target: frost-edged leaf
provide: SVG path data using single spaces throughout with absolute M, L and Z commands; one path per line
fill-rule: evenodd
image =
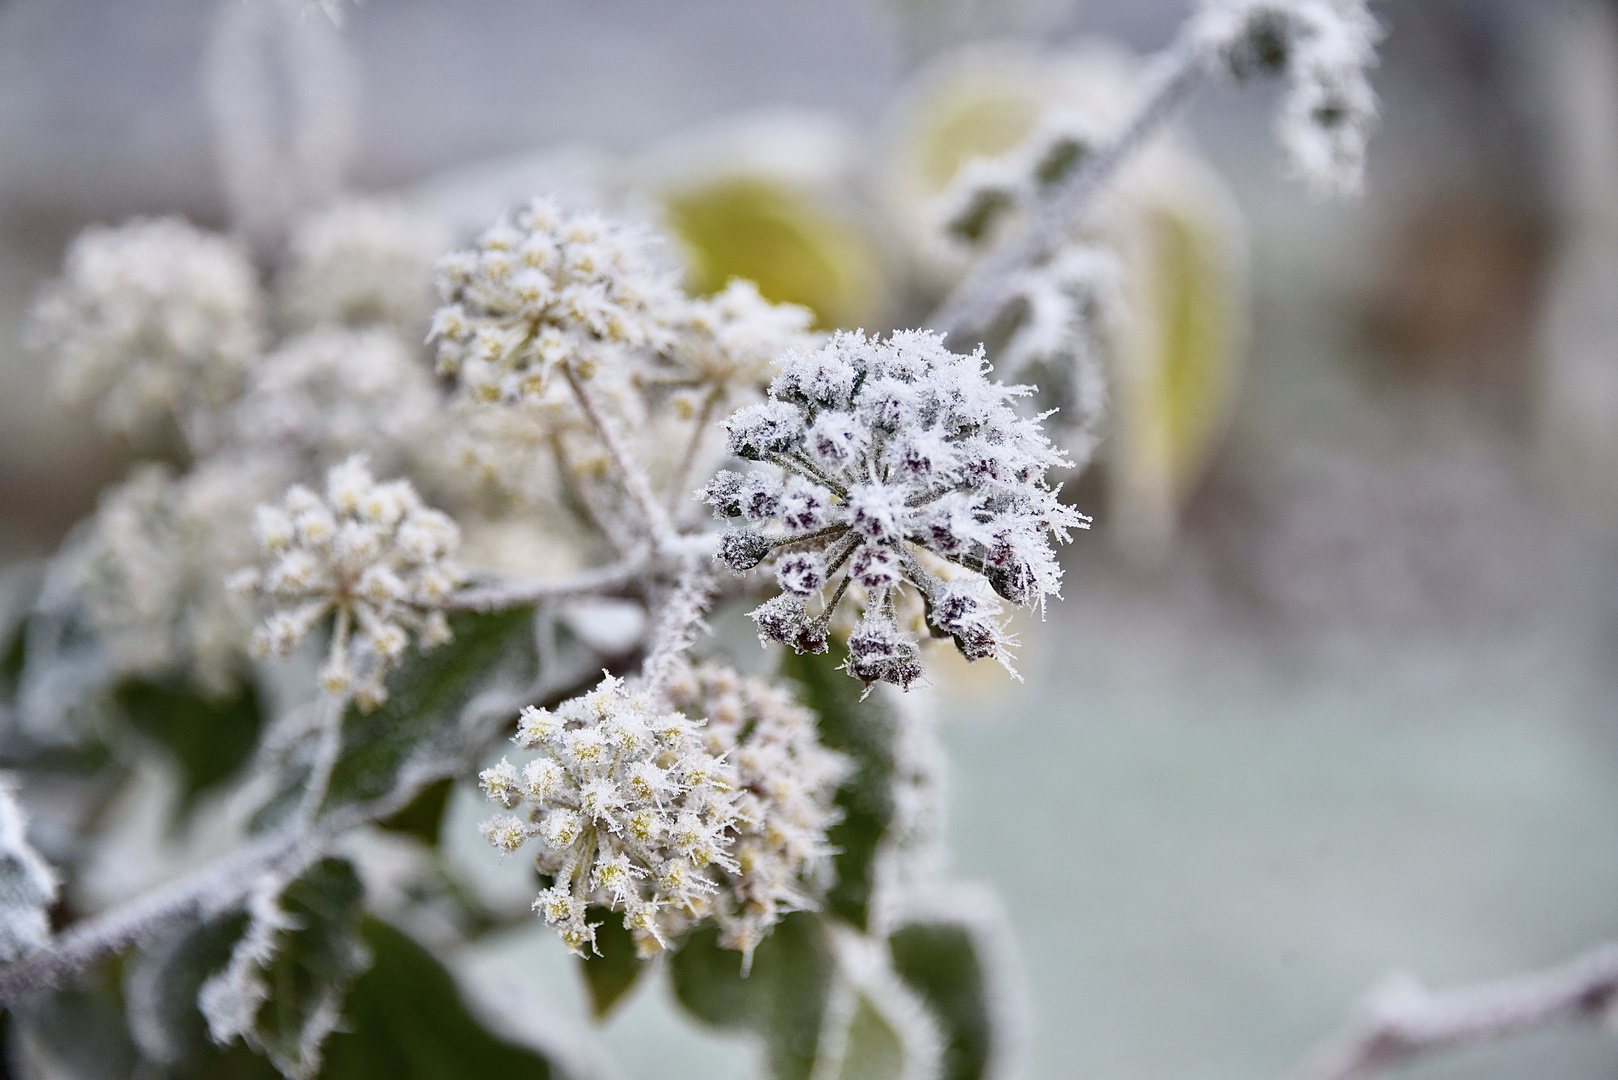
M 288 1077 L 305 1080 L 319 1071 L 322 1044 L 339 1021 L 344 998 L 351 984 L 371 963 L 370 953 L 359 935 L 364 888 L 350 862 L 327 857 L 278 892 L 262 891 L 251 899 L 249 928 L 233 949 L 226 969 L 203 983 L 198 1000 L 213 1040 L 224 1044 L 238 1037 L 262 1052 Z
M 27 841 L 25 818 L 8 783 L 0 779 L 0 962 L 10 962 L 47 945 L 51 937 L 47 910 L 56 899 L 57 876 Z
M 854 1011 L 845 1034 L 845 1048 L 840 1067 L 833 1073 L 826 1073 L 828 1080 L 901 1080 L 905 1077 L 906 1055 L 905 1040 L 890 1021 L 864 992 L 856 996 Z
M 757 948 L 749 975 L 742 976 L 740 952 L 719 948 L 717 928 L 708 927 L 693 933 L 672 957 L 669 966 L 676 997 L 684 1008 L 702 1022 L 722 1029 L 752 1031 L 763 1039 L 773 1080 L 806 1080 L 813 1072 L 829 993 L 836 975 L 836 962 L 825 923 L 815 914 L 800 912 L 786 916 Z
M 995 1030 L 996 1004 L 990 1000 L 989 981 L 978 943 L 970 929 L 960 923 L 920 922 L 903 926 L 889 936 L 894 972 L 922 997 L 940 1027 L 944 1041 L 941 1080 L 984 1080 L 992 1075 L 991 1066 L 1007 1033 Z
M 599 1019 L 606 1017 L 615 1004 L 633 987 L 646 963 L 637 956 L 633 933 L 623 926 L 623 920 L 607 909 L 589 908 L 587 921 L 597 924 L 595 939 L 595 952 L 580 959 L 579 964 L 590 995 L 594 1016 Z
M 884 696 L 878 692 L 862 698 L 861 687 L 842 670 L 843 657 L 834 652 L 820 655 L 785 653 L 780 674 L 801 684 L 803 702 L 818 715 L 820 738 L 825 745 L 849 755 L 855 767 L 836 793 L 835 804 L 843 813 L 842 821 L 828 831 L 828 841 L 838 852 L 835 858 L 837 882 L 825 896 L 824 909 L 863 930 L 867 928 L 873 894 L 878 851 L 895 818 L 894 794 L 897 718 Z
M 533 679 L 537 663 L 532 626 L 533 608 L 524 607 L 486 614 L 463 613 L 450 619 L 452 641 L 428 650 L 414 650 L 386 679 L 388 699 L 369 713 L 351 705 L 343 719 L 342 752 L 333 770 L 322 812 L 375 800 L 394 793 L 401 779 L 412 773 L 427 775 L 453 766 L 469 751 L 462 717 L 466 707 L 495 684 L 522 685 Z
M 839 979 L 831 995 L 813 1080 L 940 1080 L 943 1041 L 938 1024 L 916 992 L 896 976 L 883 941 L 840 931 L 835 936 L 839 965 Z
M 257 690 L 244 682 L 233 696 L 214 701 L 185 686 L 174 686 L 143 680 L 129 680 L 119 686 L 113 697 L 130 724 L 170 752 L 181 766 L 184 781 L 180 813 L 184 813 L 201 793 L 234 775 L 250 758 L 258 741 L 262 722 Z
M 370 917 L 362 925 L 363 938 L 374 959 L 372 967 L 355 982 L 343 1010 L 343 1028 L 328 1039 L 322 1080 L 547 1080 L 564 1075 L 542 1055 L 489 1032 L 468 1009 L 450 973 L 429 952 L 400 930 Z
M 140 951 L 125 968 L 124 997 L 128 1004 L 129 1029 L 145 1058 L 165 1066 L 192 1064 L 217 1053 L 196 1000 L 203 984 L 228 965 L 234 948 L 245 932 L 250 918 L 246 912 L 236 912 L 189 927 L 180 933 Z

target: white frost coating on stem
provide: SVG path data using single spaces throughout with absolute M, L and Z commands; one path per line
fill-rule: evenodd
M 1206 0 L 1191 30 L 1200 47 L 1212 54 L 1231 76 L 1241 81 L 1257 74 L 1284 74 L 1288 85 L 1275 121 L 1276 136 L 1298 175 L 1319 195 L 1356 195 L 1362 189 L 1366 147 L 1378 109 L 1368 78 L 1381 32 L 1363 0 Z
M 47 910 L 55 900 L 59 884 L 55 873 L 26 840 L 26 819 L 15 798 L 15 782 L 11 776 L 0 774 L 0 962 L 8 963 L 45 947 L 52 939 Z
M 1094 149 L 1062 183 L 1049 190 L 1034 210 L 1022 235 L 979 262 L 928 320 L 928 326 L 941 332 L 958 334 L 981 329 L 991 321 L 1005 301 L 1004 287 L 1020 270 L 1048 259 L 1119 171 L 1155 133 L 1167 124 L 1207 74 L 1208 54 L 1185 41 L 1174 44 L 1155 60 L 1146 80 L 1151 87 L 1133 117 L 1108 141 Z
M 352 63 L 333 19 L 308 18 L 309 4 L 277 0 L 220 0 L 211 40 L 204 56 L 204 90 L 214 127 L 215 150 L 234 227 L 256 250 L 273 251 L 282 244 L 295 217 L 329 202 L 341 189 L 353 140 L 356 86 Z M 327 2 L 328 13 L 336 11 L 336 2 Z
M 1607 944 L 1560 967 L 1468 988 L 1440 993 L 1429 992 L 1407 976 L 1391 978 L 1366 999 L 1357 1018 L 1293 1074 L 1294 1080 L 1364 1080 L 1415 1058 L 1567 1024 L 1608 1022 L 1618 1001 L 1618 946 Z
M 667 552 L 677 544 L 678 536 L 665 506 L 657 500 L 644 473 L 628 454 L 613 423 L 601 410 L 592 392 L 570 361 L 561 365 L 566 379 L 581 408 L 618 471 L 618 478 L 639 510 L 658 550 Z
M 712 601 L 716 586 L 713 573 L 703 560 L 692 559 L 688 562 L 673 590 L 664 602 L 655 627 L 650 652 L 643 666 L 641 675 L 649 692 L 658 697 L 664 696 L 669 684 L 699 632 L 707 631 L 703 617 Z
M 460 610 L 486 612 L 552 600 L 586 596 L 608 596 L 615 595 L 640 582 L 648 573 L 653 563 L 643 551 L 607 566 L 559 579 L 530 582 L 506 582 L 463 589 L 446 598 L 441 607 L 448 611 Z

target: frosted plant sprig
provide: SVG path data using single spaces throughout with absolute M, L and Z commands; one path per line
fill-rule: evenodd
M 666 348 L 682 315 L 684 299 L 674 282 L 650 257 L 648 236 L 630 226 L 594 214 L 564 211 L 554 201 L 542 198 L 483 233 L 476 248 L 447 255 L 438 266 L 439 289 L 445 303 L 435 314 L 429 340 L 436 343 L 440 372 L 456 375 L 463 390 L 474 400 L 509 401 L 540 398 L 557 366 L 564 363 L 579 376 L 589 378 L 604 360 L 622 357 L 628 350 Z
M 70 405 L 94 404 L 97 421 L 111 431 L 132 436 L 171 418 L 192 442 L 206 441 L 206 415 L 228 404 L 238 393 L 249 364 L 259 347 L 261 307 L 256 275 L 245 253 L 231 240 L 202 231 L 177 218 L 137 219 L 118 227 L 91 227 L 78 236 L 67 251 L 63 277 L 45 289 L 32 314 L 29 341 L 54 356 L 57 393 Z
M 742 869 L 732 854 L 740 793 L 733 767 L 703 746 L 700 721 L 657 709 L 649 694 L 629 692 L 622 680 L 607 676 L 595 690 L 563 703 L 554 712 L 531 707 L 522 711 L 515 743 L 538 754 L 519 769 L 506 759 L 479 774 L 487 797 L 509 810 L 521 806 L 523 815 L 496 815 L 481 826 L 487 840 L 505 853 L 513 853 L 534 837 L 542 843 L 536 866 L 551 880 L 532 905 L 575 954 L 593 949 L 596 924 L 587 922 L 586 909 L 593 904 L 619 912 L 644 956 L 666 948 L 681 928 L 709 913 L 720 886 L 713 875 Z
M 754 950 L 785 912 L 816 909 L 818 895 L 831 884 L 833 850 L 825 833 L 843 817 L 832 801 L 838 786 L 852 768 L 848 758 L 818 742 L 815 717 L 783 689 L 721 665 L 681 663 L 668 680 L 665 692 L 672 704 L 693 718 L 707 718 L 701 739 L 710 751 L 734 765 L 740 796 L 736 805 L 735 870 L 722 869 L 725 886 L 713 902 L 714 913 L 721 930 L 720 944 L 744 953 L 744 971 Z
M 718 558 L 739 573 L 772 559 L 782 593 L 752 612 L 762 639 L 782 642 L 801 652 L 825 652 L 830 618 L 846 595 L 863 597 L 864 618 L 849 638 L 848 672 L 866 683 L 882 681 L 905 687 L 921 675 L 918 645 L 900 625 L 897 596 L 906 583 L 921 595 L 933 634 L 952 638 L 964 657 L 1009 659 L 995 595 L 1029 608 L 1058 593 L 1062 574 L 1049 541 L 1089 525 L 1088 517 L 1061 504 L 1044 474 L 1067 461 L 1047 440 L 1037 420 L 1021 416 L 1010 403 L 1027 390 L 990 382 L 981 350 L 968 357 L 949 352 L 938 335 L 907 330 L 882 341 L 840 332 L 820 351 L 787 355 L 765 403 L 741 409 L 725 423 L 733 455 L 775 466 L 778 471 L 721 472 L 702 494 L 718 515 L 742 521 L 723 536 Z M 928 560 L 948 568 L 936 574 Z
M 1314 190 L 1327 195 L 1357 194 L 1362 186 L 1367 142 L 1377 114 L 1376 98 L 1368 81 L 1381 31 L 1362 0 L 1207 0 L 1195 24 L 1195 34 L 1235 79 L 1244 80 L 1256 75 L 1285 75 L 1289 85 L 1276 119 L 1276 136 L 1298 173 Z
M 453 557 L 459 542 L 459 529 L 447 515 L 424 506 L 408 480 L 377 483 L 358 454 L 327 472 L 324 496 L 298 484 L 289 488 L 281 506 L 259 506 L 256 523 L 259 541 L 271 561 L 267 569 L 242 571 L 232 579 L 235 588 L 270 598 L 278 608 L 254 634 L 253 647 L 260 653 L 284 656 L 330 612 L 337 612 L 329 652 L 321 673 L 322 688 L 334 696 L 351 695 L 362 708 L 372 708 L 387 698 L 381 676 L 404 656 L 410 630 L 424 649 L 447 641 L 451 634 L 441 605 L 465 578 Z

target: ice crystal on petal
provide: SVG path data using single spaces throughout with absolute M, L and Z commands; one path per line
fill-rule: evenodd
M 256 275 L 245 253 L 231 240 L 202 231 L 177 218 L 135 220 L 120 227 L 91 227 L 77 237 L 67 252 L 64 277 L 47 288 L 34 308 L 30 340 L 55 357 L 57 391 L 68 404 L 93 404 L 101 425 L 120 434 L 138 434 L 171 419 L 193 443 L 208 442 L 207 415 L 234 400 L 260 341 L 260 300 Z
M 762 637 L 808 652 L 824 651 L 830 617 L 847 594 L 862 598 L 865 619 L 850 637 L 848 671 L 862 680 L 907 686 L 922 674 L 917 644 L 902 627 L 896 605 L 906 585 L 920 595 L 933 633 L 953 639 L 967 658 L 1008 658 L 994 593 L 1018 605 L 1037 606 L 1060 589 L 1061 573 L 1049 540 L 1088 526 L 1087 517 L 1061 504 L 1044 474 L 1067 460 L 1050 446 L 1037 420 L 1020 415 L 1012 403 L 1024 391 L 989 381 L 981 352 L 968 356 L 950 353 L 936 335 L 908 330 L 883 341 L 841 332 L 820 350 L 785 356 L 766 402 L 739 410 L 726 425 L 735 456 L 775 466 L 777 473 L 720 473 L 703 494 L 718 516 L 745 519 L 746 525 L 723 534 L 718 557 L 735 571 L 747 571 L 773 555 L 782 594 L 752 612 Z M 768 489 L 768 503 L 754 502 L 749 494 Z M 773 515 L 750 512 L 755 506 L 773 508 Z M 830 599 L 816 601 L 836 581 Z
M 362 707 L 374 707 L 386 698 L 381 676 L 404 654 L 410 629 L 424 648 L 449 640 L 449 628 L 439 604 L 463 582 L 462 571 L 452 560 L 459 543 L 459 529 L 447 515 L 423 505 L 409 481 L 375 482 L 362 456 L 355 456 L 328 471 L 323 495 L 297 484 L 288 490 L 281 506 L 259 506 L 255 527 L 269 565 L 236 578 L 241 589 L 271 598 L 277 609 L 254 634 L 255 651 L 283 656 L 332 610 L 338 614 L 329 655 L 321 674 L 323 688 L 335 695 L 352 695 Z
M 484 825 L 485 837 L 502 850 L 512 852 L 531 835 L 541 839 L 537 868 L 553 882 L 535 900 L 534 909 L 574 952 L 585 954 L 594 942 L 594 926 L 586 922 L 585 911 L 591 904 L 619 911 L 644 954 L 656 953 L 686 926 L 710 913 L 725 876 L 741 871 L 732 849 L 736 842 L 737 803 L 742 794 L 733 765 L 707 747 L 702 720 L 659 710 L 647 694 L 630 692 L 622 681 L 609 676 L 594 690 L 564 703 L 554 711 L 525 708 L 514 742 L 539 754 L 519 771 L 506 760 L 481 773 L 484 790 L 493 801 L 506 808 L 521 803 L 521 817 L 498 815 Z

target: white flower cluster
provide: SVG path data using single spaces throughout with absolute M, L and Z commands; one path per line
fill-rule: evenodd
M 710 876 L 717 870 L 738 874 L 742 869 L 732 853 L 741 794 L 734 768 L 703 745 L 701 724 L 675 712 L 658 711 L 649 695 L 628 692 L 621 680 L 608 676 L 595 690 L 564 703 L 554 712 L 531 707 L 523 711 L 515 741 L 522 749 L 539 751 L 520 771 L 505 759 L 479 776 L 487 797 L 508 809 L 524 804 L 524 816 L 498 815 L 483 823 L 483 834 L 501 851 L 512 854 L 533 836 L 543 841 L 536 865 L 553 883 L 536 898 L 534 908 L 573 951 L 582 955 L 594 941 L 595 925 L 587 921 L 587 907 L 597 904 L 621 912 L 643 955 L 661 950 L 686 924 L 707 914 L 721 885 Z
M 424 649 L 448 641 L 451 632 L 439 604 L 464 581 L 461 569 L 451 560 L 459 543 L 459 529 L 447 515 L 424 506 L 408 481 L 375 482 L 361 455 L 328 470 L 324 497 L 299 484 L 287 490 L 282 506 L 259 506 L 255 526 L 262 548 L 274 560 L 267 570 L 246 570 L 233 577 L 234 588 L 270 597 L 280 607 L 254 634 L 255 651 L 284 657 L 326 614 L 336 609 L 336 620 L 327 661 L 321 672 L 322 687 L 331 695 L 351 695 L 362 708 L 372 708 L 387 698 L 381 678 L 408 648 L 407 629 L 413 631 Z
M 694 400 L 709 395 L 717 402 L 758 394 L 772 377 L 774 361 L 786 351 L 816 347 L 822 338 L 808 330 L 814 316 L 809 309 L 796 305 L 771 303 L 762 297 L 754 283 L 737 278 L 714 296 L 689 301 L 676 341 L 668 353 L 668 364 L 641 378 L 647 382 L 672 386 L 687 391 L 687 396 L 674 398 L 675 411 L 690 417 L 702 409 Z
M 1363 0 L 1208 0 L 1198 18 L 1197 35 L 1238 80 L 1262 73 L 1287 75 L 1289 87 L 1276 121 L 1276 134 L 1298 173 L 1316 190 L 1326 194 L 1355 194 L 1361 189 L 1367 143 L 1378 108 L 1368 77 L 1382 33 Z
M 420 454 L 440 418 L 443 398 L 426 366 L 392 331 L 382 328 L 352 330 L 327 327 L 291 338 L 255 366 L 248 390 L 236 407 L 236 436 L 254 447 L 277 450 L 304 465 L 327 466 L 364 450 L 389 468 L 405 465 Z
M 995 593 L 1016 604 L 1034 606 L 1058 592 L 1062 573 L 1048 539 L 1088 525 L 1090 519 L 1059 502 L 1044 474 L 1066 462 L 1033 420 L 1019 415 L 1010 402 L 1027 391 L 989 382 L 982 354 L 955 355 L 932 333 L 906 330 L 881 341 L 839 332 L 823 350 L 784 357 L 767 402 L 740 410 L 726 423 L 731 453 L 777 466 L 780 472 L 720 473 L 704 492 L 716 515 L 744 521 L 723 536 L 719 558 L 740 573 L 772 557 L 782 594 L 752 612 L 763 637 L 809 652 L 826 651 L 829 618 L 852 587 L 864 596 L 864 618 L 849 638 L 848 672 L 868 684 L 881 681 L 905 687 L 922 674 L 918 644 L 900 625 L 896 602 L 904 582 L 920 593 L 932 632 L 951 638 L 967 659 L 1008 658 Z M 815 614 L 810 608 L 840 571 L 843 578 Z
M 733 765 L 741 795 L 735 806 L 735 870 L 724 871 L 724 888 L 714 900 L 713 911 L 721 930 L 721 946 L 742 951 L 747 959 L 784 912 L 814 909 L 817 894 L 830 884 L 832 848 L 827 844 L 826 831 L 842 817 L 831 801 L 851 766 L 847 758 L 818 742 L 815 717 L 782 688 L 716 664 L 696 666 L 684 665 L 673 673 L 664 690 L 673 705 L 690 715 L 708 720 L 701 737 L 709 751 Z
M 227 405 L 236 395 L 260 340 L 260 304 L 255 272 L 243 251 L 231 240 L 198 229 L 176 218 L 134 221 L 115 228 L 93 227 L 78 235 L 66 254 L 64 276 L 45 290 L 34 309 L 30 340 L 55 355 L 57 391 L 69 405 L 94 404 L 98 421 L 113 432 L 136 435 L 170 419 L 195 442 L 199 423 L 208 412 Z
M 550 199 L 537 199 L 513 217 L 484 232 L 476 249 L 452 254 L 439 261 L 439 288 L 445 303 L 434 316 L 430 339 L 437 342 L 439 371 L 456 376 L 472 400 L 509 401 L 541 398 L 557 365 L 566 362 L 583 378 L 630 349 L 667 347 L 685 301 L 674 281 L 651 260 L 647 234 L 595 214 L 566 212 Z
M 414 212 L 399 203 L 349 199 L 301 224 L 291 237 L 278 289 L 282 316 L 291 328 L 302 329 L 325 325 L 361 327 L 375 325 L 390 326 L 410 340 L 419 342 L 434 309 L 433 265 L 451 243 L 448 233 L 439 221 Z
M 247 644 L 251 624 L 247 610 L 225 589 L 225 574 L 253 556 L 254 543 L 245 524 L 256 501 L 275 487 L 274 471 L 235 459 L 215 459 L 176 480 L 163 466 L 142 466 L 123 484 L 103 494 L 98 510 L 68 552 L 72 575 L 112 677 L 183 678 L 207 695 L 226 695 L 233 688 Z

